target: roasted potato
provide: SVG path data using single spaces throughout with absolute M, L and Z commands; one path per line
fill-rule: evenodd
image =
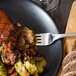
M 24 61 L 24 64 L 26 68 L 31 75 L 38 76 L 38 72 L 37 68 L 35 64 L 30 63 L 30 61 Z
M 46 67 L 46 62 L 44 58 L 42 57 L 31 57 L 27 56 L 29 57 L 24 57 L 24 64 L 26 68 L 29 72 L 31 75 L 35 75 L 35 76 L 39 74 L 37 73 L 42 73 L 44 69 L 45 65 Z
M 24 66 L 24 64 L 21 64 L 23 63 L 19 60 L 15 65 L 15 69 L 20 76 L 30 76 L 30 75 L 29 71 L 28 73 Z
M 36 65 L 39 73 L 42 73 L 43 72 L 45 65 L 46 67 L 46 62 L 44 58 L 40 58 L 43 60 L 38 62 L 37 61 Z

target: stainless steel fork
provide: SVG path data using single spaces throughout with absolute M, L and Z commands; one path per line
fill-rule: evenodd
M 46 46 L 51 44 L 55 41 L 62 38 L 67 37 L 76 36 L 76 33 L 63 34 L 58 34 L 46 33 L 39 33 L 41 34 L 36 34 L 37 38 L 38 41 L 36 45 L 39 46 Z

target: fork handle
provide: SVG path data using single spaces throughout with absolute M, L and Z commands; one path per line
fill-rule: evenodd
M 76 36 L 76 33 L 69 33 L 67 34 L 53 34 L 54 40 L 55 40 L 66 37 Z

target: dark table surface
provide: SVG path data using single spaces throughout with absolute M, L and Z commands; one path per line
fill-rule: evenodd
M 59 31 L 59 33 L 64 33 L 65 31 L 65 30 L 67 23 L 70 12 L 72 4 L 74 0 L 59 0 L 60 1 L 59 4 L 56 9 L 52 9 L 54 10 L 49 12 L 47 11 L 46 10 L 47 14 L 48 12 L 49 14 L 52 18 L 56 25 Z M 57 1 L 54 0 L 54 4 L 58 4 L 57 3 L 58 0 Z M 31 1 L 35 1 L 37 0 L 33 0 Z M 50 6 L 49 9 L 51 8 Z M 43 9 L 45 10 L 44 7 Z M 46 0 L 42 0 L 44 1 Z M 53 5 L 53 4 L 52 3 L 52 5 Z
M 58 29 L 60 33 L 64 33 L 65 31 L 65 30 L 67 23 L 69 15 L 73 1 L 74 0 L 60 0 L 60 4 L 59 5 L 56 9 L 57 10 L 53 10 L 55 11 L 49 13 L 52 18 L 56 24 Z

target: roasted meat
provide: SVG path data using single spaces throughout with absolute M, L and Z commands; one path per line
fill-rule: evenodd
M 6 41 L 8 37 L 10 34 L 10 30 L 14 30 L 14 27 L 10 19 L 7 15 L 3 10 L 0 10 L 0 36 L 3 35 L 3 37 L 4 38 L 0 39 L 0 45 L 2 41 Z
M 16 66 L 8 66 L 7 70 L 8 68 L 8 72 L 6 73 L 10 74 L 14 71 L 15 67 Z
M 3 45 L 3 47 L 1 53 L 1 58 L 3 62 L 4 63 L 8 65 L 14 65 L 15 64 L 16 56 L 8 45 Z
M 8 76 L 18 76 L 17 72 L 13 72 L 13 73 Z

